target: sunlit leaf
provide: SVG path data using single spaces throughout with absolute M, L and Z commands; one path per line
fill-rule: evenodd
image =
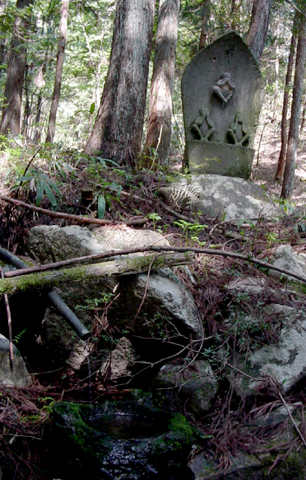
M 97 212 L 98 216 L 99 219 L 103 219 L 105 213 L 106 205 L 105 199 L 101 194 L 98 198 L 98 208 Z

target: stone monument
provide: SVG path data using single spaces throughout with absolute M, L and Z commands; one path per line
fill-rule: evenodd
M 182 90 L 184 121 L 186 141 L 185 158 L 185 164 L 191 172 L 223 175 L 248 179 L 250 175 L 254 155 L 253 144 L 263 96 L 263 82 L 257 63 L 248 47 L 236 33 L 232 32 L 221 37 L 197 54 L 186 68 L 182 80 Z

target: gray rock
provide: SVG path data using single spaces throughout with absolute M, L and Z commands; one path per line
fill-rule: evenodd
M 221 473 L 218 463 L 213 459 L 211 455 L 204 452 L 198 454 L 190 461 L 189 466 L 194 475 L 193 480 L 262 480 L 267 478 L 270 480 L 284 480 L 288 479 L 305 480 L 306 456 L 304 449 L 294 449 L 288 456 L 283 446 L 285 442 L 295 442 L 295 435 L 291 428 L 290 434 L 283 434 L 273 441 L 273 445 L 275 451 L 279 451 L 286 455 L 286 459 L 281 461 L 272 469 L 275 459 L 275 454 L 265 450 L 263 446 L 260 454 L 253 455 L 238 451 L 235 456 L 231 456 L 231 466 L 227 469 L 225 473 Z
M 290 245 L 282 245 L 277 248 L 271 260 L 271 264 L 285 270 L 291 271 L 297 275 L 303 276 L 306 280 L 306 256 L 303 254 L 299 254 L 295 253 Z M 292 281 L 300 283 L 305 283 L 303 281 L 274 270 L 270 270 L 269 273 L 271 276 L 278 277 L 286 278 Z
M 216 378 L 209 363 L 203 360 L 199 360 L 194 362 L 189 366 L 180 361 L 177 361 L 166 364 L 162 367 L 154 382 L 154 395 L 156 403 L 164 408 L 176 411 L 181 409 L 185 406 L 187 411 L 197 416 L 201 416 L 211 408 L 218 389 L 218 383 Z
M 240 178 L 233 178 L 225 176 L 213 175 L 192 175 L 190 180 L 184 178 L 170 186 L 161 188 L 159 192 L 168 203 L 173 205 L 178 204 L 184 206 L 188 206 L 193 210 L 197 211 L 199 210 L 209 217 L 218 217 L 223 219 L 230 220 L 239 218 L 244 219 L 255 219 L 258 217 L 270 217 L 279 213 L 279 208 L 275 206 L 261 187 Z
M 31 384 L 32 380 L 28 372 L 23 359 L 20 355 L 16 347 L 13 347 L 14 358 L 13 363 L 13 372 L 10 368 L 9 353 L 9 340 L 1 334 L 0 335 L 0 384 L 7 386 L 17 386 L 24 387 Z
M 227 291 L 235 297 L 240 294 L 247 295 L 248 299 L 253 298 L 260 297 L 269 295 L 269 301 L 279 304 L 283 304 L 288 300 L 289 295 L 295 298 L 298 296 L 296 291 L 292 289 L 287 288 L 287 285 L 283 288 L 274 288 L 270 286 L 268 281 L 264 278 L 248 277 L 239 277 L 229 282 L 229 284 L 225 287 Z
M 211 452 L 207 451 L 196 454 L 190 461 L 188 465 L 194 475 L 194 480 L 245 480 L 249 479 L 256 480 L 261 480 L 267 478 L 274 480 L 282 480 L 294 478 L 297 480 L 304 480 L 305 476 L 306 460 L 306 456 L 305 449 L 296 448 L 289 452 L 287 446 L 296 441 L 296 431 L 290 420 L 287 424 L 285 423 L 288 418 L 288 413 L 286 407 L 281 407 L 272 412 L 270 411 L 248 423 L 243 423 L 240 428 L 244 436 L 248 431 L 251 435 L 252 441 L 256 438 L 256 432 L 263 434 L 268 431 L 274 433 L 266 443 L 256 446 L 256 442 L 253 445 L 254 454 L 244 452 L 237 448 L 235 449 L 235 453 L 230 452 L 230 467 L 223 473 L 219 471 L 219 466 Z M 288 407 L 291 414 L 293 414 L 296 425 L 300 426 L 302 415 L 302 404 L 295 404 Z M 275 463 L 275 453 L 276 451 L 280 456 L 283 452 L 286 456 L 285 460 Z
M 182 93 L 186 143 L 185 161 L 192 172 L 198 172 L 198 167 L 208 173 L 249 178 L 254 151 L 252 148 L 263 96 L 263 84 L 260 71 L 252 53 L 236 33 L 232 32 L 221 37 L 198 53 L 186 68 L 182 80 Z M 208 163 L 206 167 L 201 166 Z M 215 159 L 219 161 L 210 161 Z
M 269 376 L 273 378 L 277 381 L 284 392 L 288 392 L 292 388 L 301 380 L 306 377 L 306 354 L 305 350 L 306 334 L 306 311 L 299 311 L 295 309 L 281 305 L 275 304 L 265 308 L 265 311 L 275 316 L 282 326 L 278 340 L 263 346 L 248 354 L 247 358 L 243 355 L 235 354 L 235 364 L 237 368 L 247 375 L 238 374 L 229 378 L 237 392 L 243 397 L 255 394 L 260 387 L 261 381 Z
M 66 284 L 59 294 L 72 310 L 79 309 L 75 311 L 82 322 L 90 329 L 93 323 L 98 321 L 94 310 L 86 307 L 86 301 L 108 297 L 106 303 L 98 306 L 97 311 L 101 311 L 114 296 L 120 294 L 119 299 L 108 312 L 108 321 L 118 332 L 125 329 L 132 323 L 135 335 L 142 335 L 148 337 L 161 338 L 161 330 L 167 324 L 178 334 L 192 334 L 194 338 L 202 336 L 202 326 L 198 310 L 192 297 L 181 282 L 169 268 L 156 272 L 152 272 L 147 281 L 147 274 L 122 276 L 88 282 L 81 285 Z M 90 232 L 86 227 L 51 227 L 35 227 L 29 233 L 28 249 L 33 257 L 41 263 L 61 260 L 68 258 L 116 249 L 152 245 L 170 245 L 159 233 L 143 230 L 136 230 L 126 227 L 102 227 Z M 64 322 L 53 308 L 49 308 L 44 320 L 41 338 L 53 360 L 61 363 L 69 358 L 77 342 L 76 336 Z M 145 300 L 137 316 L 136 314 L 145 295 Z
M 197 337 L 201 336 L 203 329 L 199 316 L 197 307 L 192 296 L 175 274 L 168 268 L 161 269 L 156 273 L 151 273 L 147 291 L 147 297 L 149 301 L 157 301 L 162 307 L 164 312 L 168 314 L 169 318 L 174 317 L 176 327 L 181 331 L 187 330 L 192 333 Z M 141 274 L 136 276 L 133 282 L 134 288 L 134 295 L 140 299 L 140 295 L 145 289 L 147 282 L 147 274 Z
M 100 253 L 104 251 L 102 247 L 98 242 L 93 234 L 86 228 L 78 226 L 67 226 L 62 228 L 57 226 L 47 226 L 41 225 L 31 229 L 27 239 L 27 248 L 30 255 L 37 261 L 42 264 L 60 261 L 81 256 Z

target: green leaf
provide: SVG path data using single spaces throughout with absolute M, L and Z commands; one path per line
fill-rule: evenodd
M 44 183 L 44 189 L 48 198 L 53 206 L 57 206 L 57 202 L 53 193 L 50 187 L 47 183 Z
M 59 196 L 61 196 L 61 192 L 55 183 L 48 179 L 47 178 L 47 182 L 44 183 L 47 183 L 49 187 L 53 189 Z
M 43 187 L 42 182 L 38 181 L 36 184 L 36 206 L 39 206 L 42 200 L 44 188 Z
M 95 108 L 95 102 L 93 102 L 90 107 L 90 114 L 91 116 L 94 112 Z
M 32 180 L 34 177 L 34 175 L 33 174 L 29 174 L 24 176 L 19 177 L 16 181 L 19 182 L 24 182 Z
M 99 219 L 103 219 L 105 213 L 106 205 L 105 199 L 101 194 L 98 198 L 98 208 L 97 212 L 98 216 Z
M 118 191 L 117 189 L 116 199 L 119 200 L 121 195 L 122 190 L 122 186 L 119 186 Z
M 98 159 L 101 163 L 105 164 L 105 162 L 108 162 L 114 165 L 119 168 L 120 168 L 119 164 L 114 161 L 110 159 L 104 158 L 97 156 L 96 159 Z

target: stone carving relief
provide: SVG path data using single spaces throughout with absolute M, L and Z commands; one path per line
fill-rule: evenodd
M 227 131 L 227 136 L 230 141 L 229 143 L 233 143 L 235 145 L 247 146 L 249 142 L 250 138 L 250 135 L 247 128 L 244 124 L 243 122 L 242 115 L 238 113 L 235 116 L 234 120 L 231 122 Z
M 226 72 L 225 72 L 221 74 L 220 79 L 217 83 L 213 88 L 213 91 L 216 96 L 221 100 L 221 108 L 224 108 L 225 106 L 233 96 L 235 88 L 235 84 L 234 83 L 231 79 L 230 73 Z
M 200 115 L 195 120 L 191 125 L 191 129 L 196 136 L 197 139 L 200 140 L 205 141 L 209 141 L 211 136 L 212 136 L 215 131 L 215 125 L 212 119 L 209 114 L 209 110 L 206 108 L 204 108 L 199 110 Z M 208 129 L 208 130 L 205 136 L 202 133 L 201 128 L 204 123 L 205 122 L 206 122 Z
M 253 147 L 263 94 L 263 82 L 258 65 L 247 45 L 243 41 L 241 37 L 233 31 L 219 38 L 195 55 L 185 70 L 182 80 L 182 92 L 184 120 L 186 143 L 185 147 L 184 162 L 191 172 L 235 176 L 243 178 L 249 178 L 255 151 Z

